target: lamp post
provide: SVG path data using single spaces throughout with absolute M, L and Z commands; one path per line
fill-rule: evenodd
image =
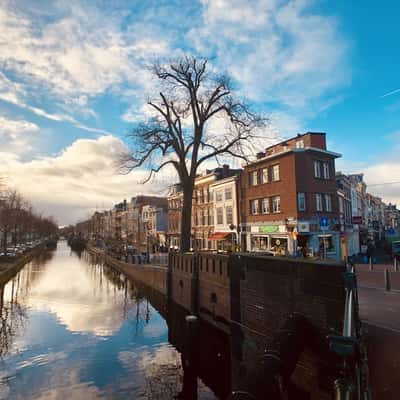
M 235 250 L 235 241 L 234 230 L 236 227 L 233 223 L 229 225 L 229 228 L 232 232 L 232 252 L 236 251 Z

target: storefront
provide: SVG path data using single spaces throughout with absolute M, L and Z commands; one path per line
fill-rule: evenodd
M 297 241 L 297 251 L 298 255 L 308 257 L 328 258 L 333 259 L 340 259 L 342 251 L 341 250 L 341 245 L 340 232 L 332 229 L 330 226 L 324 229 L 312 219 L 311 221 L 299 221 L 297 229 L 298 230 Z
M 282 255 L 282 256 L 290 254 L 293 250 L 293 241 L 287 229 L 286 225 L 253 225 L 249 234 L 248 235 L 248 239 L 247 248 L 252 252 L 270 252 L 276 255 Z
M 236 247 L 237 244 L 236 241 L 235 233 L 231 232 L 214 232 L 214 233 L 210 235 L 208 239 L 213 241 L 213 249 L 215 249 L 221 251 L 233 251 Z

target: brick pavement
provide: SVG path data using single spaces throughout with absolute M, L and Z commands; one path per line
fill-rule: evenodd
M 373 398 L 378 400 L 383 399 L 388 400 L 400 398 L 400 295 L 400 291 L 386 291 L 382 289 L 367 288 L 361 286 L 358 290 L 359 297 L 360 315 L 366 331 L 371 385 Z

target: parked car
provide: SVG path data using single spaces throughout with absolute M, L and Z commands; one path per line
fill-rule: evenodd
M 17 256 L 17 253 L 12 249 L 7 249 L 6 256 L 9 257 L 13 258 Z

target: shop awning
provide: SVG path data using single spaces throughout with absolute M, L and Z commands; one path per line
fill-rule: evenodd
M 210 240 L 225 240 L 231 237 L 232 233 L 228 232 L 215 232 L 207 238 Z

